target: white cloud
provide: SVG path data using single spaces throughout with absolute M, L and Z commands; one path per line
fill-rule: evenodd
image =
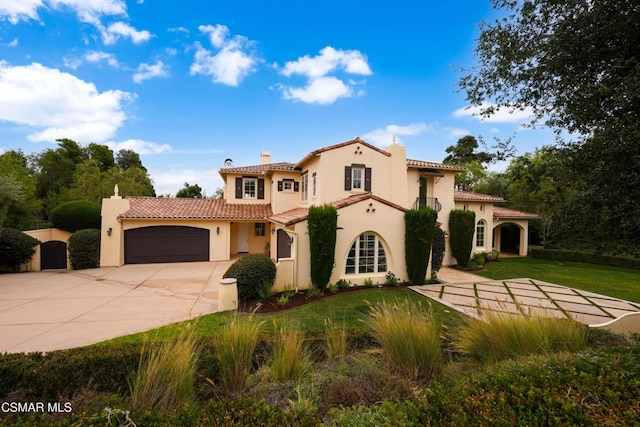
M 280 86 L 284 99 L 295 100 L 309 103 L 330 104 L 341 98 L 364 94 L 364 90 L 354 91 L 353 86 L 362 83 L 351 80 L 346 81 L 327 74 L 341 71 L 345 73 L 365 76 L 372 74 L 365 55 L 356 50 L 337 50 L 329 45 L 321 50 L 319 54 L 314 57 L 307 55 L 299 58 L 295 61 L 287 61 L 279 73 L 289 78 L 293 75 L 301 75 L 307 78 L 307 84 L 303 87 Z
M 0 0 L 0 21 L 5 20 L 14 25 L 21 21 L 27 21 L 31 19 L 35 20 L 39 19 L 37 12 L 38 8 L 42 7 L 42 0 Z
M 115 68 L 119 68 L 120 66 L 119 62 L 113 54 L 101 51 L 90 51 L 85 54 L 85 59 L 89 62 L 93 63 L 97 63 L 102 61 L 106 62 L 110 66 Z
M 192 184 L 197 184 L 201 186 L 208 196 L 212 196 L 217 188 L 224 188 L 224 183 L 216 170 L 192 170 L 194 169 L 179 170 L 173 169 L 169 170 L 163 169 L 162 170 L 150 169 L 149 173 L 153 181 L 156 194 L 162 195 L 167 194 L 175 195 L 177 191 L 183 187 L 185 182 Z
M 54 8 L 62 8 L 66 7 L 75 11 L 80 21 L 100 26 L 100 16 L 127 16 L 127 9 L 125 0 L 47 0 L 47 3 Z
M 19 43 L 17 38 L 14 38 L 11 42 L 0 44 L 7 47 L 14 47 L 18 46 Z
M 448 139 L 452 139 L 457 138 L 473 134 L 468 130 L 463 128 L 451 127 L 446 127 L 445 126 L 444 131 L 446 134 Z
M 498 128 L 494 127 L 492 127 L 489 132 L 492 133 L 496 134 L 501 132 Z
M 0 61 L 0 120 L 27 126 L 33 128 L 34 132 L 28 135 L 28 139 L 35 142 L 44 141 L 54 141 L 59 138 L 69 138 L 80 141 L 101 142 L 111 138 L 127 118 L 122 105 L 134 99 L 135 95 L 117 90 L 99 92 L 94 84 L 81 80 L 70 74 L 36 63 L 26 66 L 12 66 L 5 61 Z
M 110 45 L 114 44 L 120 37 L 130 38 L 135 44 L 140 44 L 149 40 L 152 36 L 150 32 L 145 30 L 139 31 L 133 27 L 126 23 L 120 21 L 112 24 L 107 28 L 101 27 L 100 28 L 104 44 Z
M 213 82 L 225 84 L 231 86 L 237 86 L 248 75 L 254 71 L 259 60 L 250 49 L 253 43 L 245 37 L 237 35 L 227 40 L 229 32 L 227 27 L 223 25 L 209 26 L 198 27 L 202 33 L 208 34 L 212 46 L 218 50 L 215 54 L 196 43 L 196 53 L 190 69 L 190 75 L 202 74 L 211 76 Z
M 151 64 L 141 63 L 138 67 L 137 72 L 133 76 L 133 81 L 136 83 L 141 83 L 145 80 L 155 77 L 166 77 L 168 74 L 165 69 L 165 65 L 162 61 L 158 60 L 155 64 Z
M 64 57 L 63 60 L 63 64 L 67 67 L 72 69 L 75 70 L 81 65 L 82 65 L 83 61 L 82 59 L 75 57 Z
M 489 117 L 485 118 L 480 115 L 481 111 L 487 108 L 494 107 L 494 105 L 489 103 L 482 103 L 481 106 L 466 107 L 455 110 L 452 115 L 456 118 L 472 117 L 478 120 L 488 123 L 521 123 L 530 120 L 534 115 L 532 109 L 528 108 L 513 111 L 509 108 L 498 109 Z
M 396 143 L 403 143 L 399 136 L 415 136 L 433 131 L 433 125 L 422 123 L 414 123 L 403 126 L 392 124 L 385 127 L 376 129 L 365 134 L 361 137 L 366 141 L 371 142 L 376 145 L 385 147 L 391 144 L 395 138 Z
M 168 28 L 168 31 L 171 32 L 180 32 L 185 34 L 189 34 L 189 30 L 186 28 L 181 26 L 179 27 L 174 27 Z
M 115 151 L 119 151 L 123 149 L 132 150 L 142 155 L 153 154 L 160 154 L 172 152 L 172 147 L 168 144 L 160 144 L 155 142 L 151 142 L 138 139 L 130 139 L 118 142 L 114 141 L 110 141 L 105 143 L 110 148 Z

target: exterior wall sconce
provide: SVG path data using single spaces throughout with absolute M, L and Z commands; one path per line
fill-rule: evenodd
M 274 229 L 276 228 L 272 226 L 271 230 L 271 234 L 275 234 L 276 229 Z
M 216 227 L 216 234 L 219 235 L 220 233 L 220 227 L 218 227 L 220 226 Z
M 106 232 L 108 236 L 111 236 L 112 234 L 112 227 L 109 227 Z

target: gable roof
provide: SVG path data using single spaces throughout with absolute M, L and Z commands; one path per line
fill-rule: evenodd
M 494 207 L 493 214 L 493 219 L 537 219 L 540 217 L 536 214 L 500 207 Z
M 374 195 L 371 192 L 351 196 L 331 203 L 337 210 L 360 202 L 365 200 L 372 199 L 398 210 L 406 213 L 407 209 L 401 206 Z M 308 215 L 308 208 L 294 208 L 294 209 L 270 216 L 268 219 L 273 222 L 286 226 L 292 225 L 307 219 Z
M 223 219 L 248 220 L 265 219 L 272 214 L 271 204 L 231 204 L 222 199 L 163 198 L 145 197 L 132 197 L 127 199 L 131 208 L 117 217 L 123 219 Z
M 255 174 L 265 174 L 269 171 L 279 170 L 290 171 L 294 170 L 295 165 L 291 163 L 285 162 L 277 162 L 279 163 L 274 163 L 254 165 L 238 167 L 222 168 L 218 171 L 222 175 L 230 173 Z
M 388 157 L 392 154 L 388 152 L 362 140 L 358 136 L 355 139 L 341 143 L 321 148 L 313 151 L 308 154 L 294 166 L 299 169 L 303 164 L 308 162 L 308 161 L 324 152 L 339 148 L 345 147 L 354 144 L 360 144 L 380 153 Z
M 488 202 L 505 202 L 504 198 L 501 197 L 488 195 L 479 193 L 468 192 L 456 190 L 454 192 L 454 201 L 465 201 Z
M 466 167 L 457 165 L 440 163 L 411 159 L 407 159 L 407 166 L 411 168 L 426 168 L 433 169 L 446 170 L 460 172 L 466 171 L 467 169 Z

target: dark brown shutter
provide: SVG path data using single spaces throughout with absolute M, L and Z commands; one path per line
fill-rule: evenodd
M 257 198 L 260 199 L 264 199 L 264 184 L 265 180 L 260 178 L 257 181 Z
M 243 195 L 243 190 L 242 185 L 243 187 L 243 182 L 242 178 L 239 177 L 235 179 L 235 187 L 236 185 L 235 191 L 235 195 L 236 199 L 242 199 Z
M 297 181 L 295 181 L 293 185 L 294 187 L 294 192 L 299 192 L 299 182 Z
M 352 170 L 351 166 L 345 166 L 345 176 L 344 180 L 345 184 L 345 191 L 350 191 L 352 187 L 351 181 L 352 175 Z
M 371 190 L 371 168 L 369 167 L 370 168 L 365 168 L 365 180 L 364 187 L 365 191 L 370 192 Z
M 283 191 L 283 181 L 278 181 L 277 184 L 277 191 Z

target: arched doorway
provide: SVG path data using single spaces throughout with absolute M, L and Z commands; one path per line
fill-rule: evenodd
M 287 258 L 291 258 L 291 240 L 288 233 L 282 229 L 277 229 L 277 259 Z
M 67 244 L 61 241 L 53 240 L 40 244 L 41 266 L 41 270 L 50 269 L 67 269 Z

